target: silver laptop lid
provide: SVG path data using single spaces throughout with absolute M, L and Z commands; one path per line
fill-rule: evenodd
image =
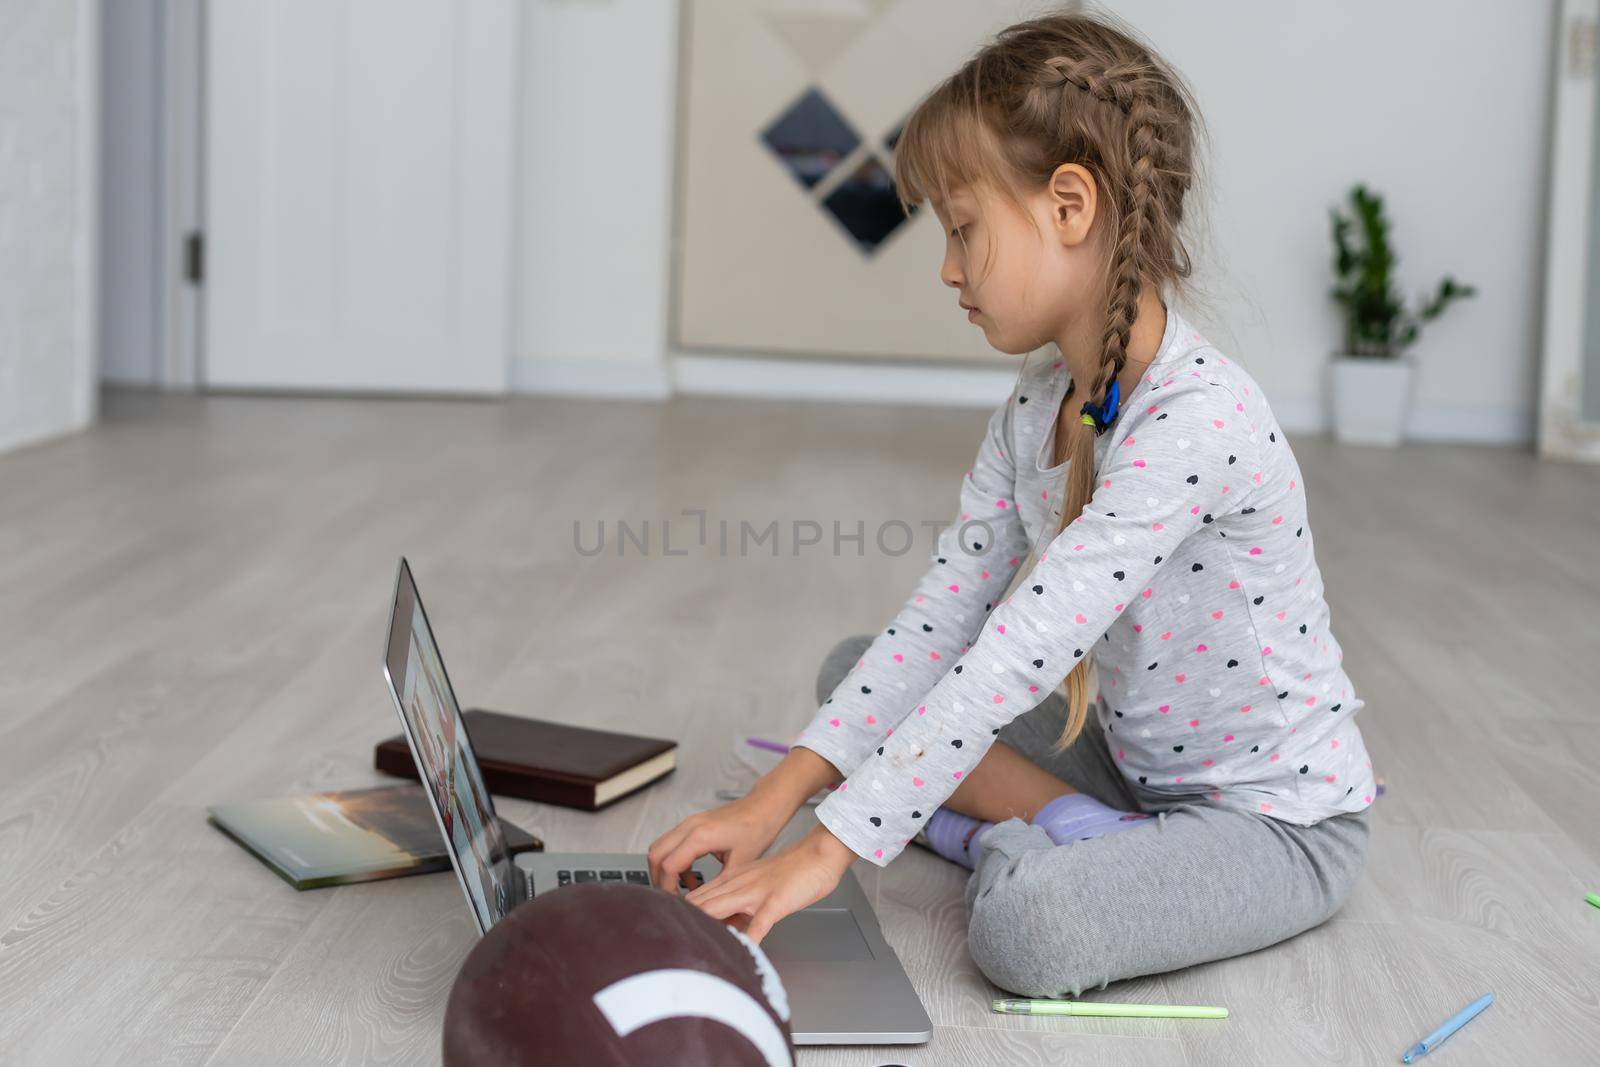
M 460 710 L 406 560 L 401 557 L 386 641 L 384 672 L 411 751 L 461 885 L 481 935 L 502 918 L 514 904 L 515 875 L 500 825 L 460 714 Z

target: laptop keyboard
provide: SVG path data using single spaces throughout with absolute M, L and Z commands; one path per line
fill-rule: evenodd
M 558 869 L 556 873 L 558 887 L 587 882 L 616 883 L 629 883 L 650 886 L 649 871 L 640 869 L 623 870 L 619 869 Z M 698 888 L 705 880 L 698 870 L 689 869 L 680 878 L 680 883 L 684 889 Z

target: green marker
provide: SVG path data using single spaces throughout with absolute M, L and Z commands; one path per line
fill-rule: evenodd
M 1229 1017 L 1226 1007 L 1158 1005 L 1154 1004 L 1090 1002 L 1068 1000 L 1007 998 L 992 1000 L 992 1010 L 997 1013 L 1009 1014 L 1060 1015 L 1076 1016 L 1217 1019 Z
M 1600 908 L 1600 894 L 1592 892 L 1587 892 L 1585 896 L 1586 901 L 1595 907 Z

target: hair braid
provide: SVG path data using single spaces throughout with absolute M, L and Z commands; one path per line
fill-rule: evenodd
M 1126 364 L 1126 353 L 1142 290 L 1141 268 L 1149 233 L 1153 230 L 1158 207 L 1154 178 L 1164 151 L 1160 130 L 1161 113 L 1141 88 L 1148 76 L 1148 64 L 1138 60 L 1122 60 L 1102 64 L 1095 59 L 1061 55 L 1045 61 L 1046 75 L 1037 88 L 1046 90 L 1071 87 L 1119 110 L 1124 117 L 1128 155 L 1131 161 L 1125 195 L 1108 275 L 1108 302 L 1101 360 L 1086 405 L 1105 404 L 1110 381 L 1118 380 Z
M 1138 304 L 1142 289 L 1141 268 L 1147 231 L 1151 230 L 1156 200 L 1153 180 L 1155 147 L 1158 140 L 1153 116 L 1154 110 L 1147 101 L 1136 97 L 1129 109 L 1129 146 L 1132 165 L 1127 193 L 1128 202 L 1112 260 L 1106 327 L 1102 343 L 1102 360 L 1092 393 L 1097 398 L 1103 397 L 1108 381 L 1119 377 L 1125 365 L 1131 330 L 1138 313 Z
M 1070 85 L 1116 107 L 1126 116 L 1126 152 L 1131 161 L 1108 279 L 1108 304 L 1100 360 L 1087 404 L 1106 404 L 1109 383 L 1119 379 L 1126 363 L 1128 345 L 1142 290 L 1141 266 L 1146 262 L 1145 246 L 1155 228 L 1155 213 L 1160 210 L 1155 183 L 1161 144 L 1158 108 L 1139 91 L 1140 66 L 1133 64 L 1113 64 L 1098 72 L 1086 61 L 1059 60 L 1051 65 L 1057 72 L 1056 86 Z M 1067 719 L 1054 751 L 1063 751 L 1081 732 L 1087 720 L 1092 659 L 1084 658 L 1074 666 L 1062 683 L 1066 693 Z M 1075 438 L 1070 469 L 1072 500 L 1086 502 L 1092 495 L 1095 475 L 1093 435 L 1081 434 Z M 1082 504 L 1076 509 L 1063 508 L 1056 531 L 1058 536 L 1081 512 Z
M 1143 67 L 1140 63 L 1132 61 L 1116 62 L 1099 67 L 1096 59 L 1083 59 L 1067 56 L 1055 56 L 1045 62 L 1046 69 L 1053 75 L 1053 80 L 1044 84 L 1058 86 L 1070 83 L 1100 100 L 1115 105 L 1127 113 L 1132 106 L 1136 93 L 1134 81 Z

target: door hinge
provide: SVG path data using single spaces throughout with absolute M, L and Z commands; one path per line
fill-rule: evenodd
M 184 276 L 187 281 L 197 285 L 201 284 L 203 277 L 203 236 L 199 231 L 188 233 L 185 240 L 184 259 Z

